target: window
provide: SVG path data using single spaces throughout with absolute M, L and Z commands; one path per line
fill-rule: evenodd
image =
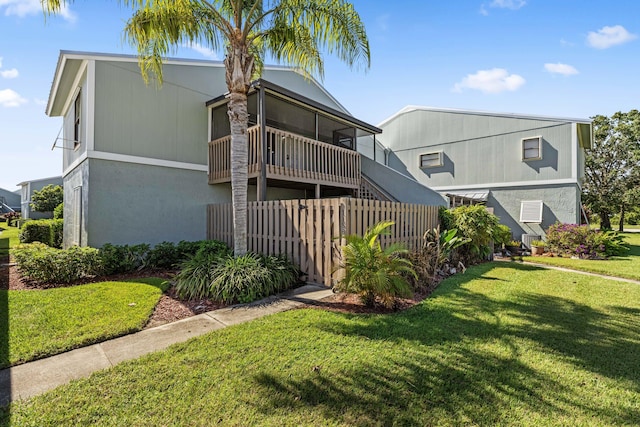
M 525 223 L 542 223 L 543 202 L 539 200 L 535 201 L 521 201 L 520 222 Z
M 522 161 L 533 160 L 538 160 L 542 158 L 542 137 L 538 136 L 539 137 L 526 138 L 522 139 Z
M 74 149 L 78 148 L 80 144 L 81 128 L 81 91 L 79 91 L 74 102 L 74 135 L 73 139 L 74 145 Z
M 428 153 L 420 155 L 420 168 L 430 168 L 443 166 L 442 157 L 442 152 L 431 152 L 433 153 Z

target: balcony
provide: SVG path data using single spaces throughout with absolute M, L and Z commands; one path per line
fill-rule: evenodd
M 259 125 L 248 128 L 248 179 L 260 177 L 263 165 L 266 169 L 266 179 L 325 185 L 346 188 L 359 188 L 361 179 L 360 155 L 356 151 L 266 126 L 266 149 L 267 157 L 263 163 L 263 148 L 261 138 L 261 129 Z M 209 184 L 227 183 L 231 181 L 231 162 L 230 153 L 231 135 L 209 142 Z

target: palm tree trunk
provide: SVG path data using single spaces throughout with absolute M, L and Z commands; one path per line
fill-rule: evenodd
M 233 218 L 234 233 L 233 237 L 234 241 L 234 252 L 235 256 L 243 256 L 247 251 L 247 204 L 248 182 L 248 137 L 247 133 L 248 125 L 247 100 L 247 95 L 243 93 L 231 93 L 228 108 L 231 132 L 231 175 Z
M 234 256 L 241 256 L 247 253 L 247 203 L 248 181 L 248 118 L 247 95 L 251 82 L 251 78 L 254 71 L 254 57 L 248 53 L 248 49 L 241 36 L 241 30 L 236 30 L 237 39 L 229 45 L 225 60 L 226 82 L 230 95 L 230 100 L 228 104 L 228 114 L 230 122 L 231 136 L 231 176 L 234 235 Z

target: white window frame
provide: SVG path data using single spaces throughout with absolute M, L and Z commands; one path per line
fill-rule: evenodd
M 539 224 L 542 223 L 543 211 L 544 204 L 542 200 L 532 200 L 526 201 L 521 201 L 520 218 L 519 222 L 524 223 L 535 223 Z
M 441 167 L 443 166 L 443 152 L 441 151 L 435 151 L 437 152 L 432 152 L 424 153 L 419 155 L 419 167 L 422 169 Z M 435 156 L 433 155 L 437 155 L 437 162 L 439 163 L 435 164 L 423 165 L 423 157 L 428 156 Z
M 80 88 L 74 98 L 73 104 L 74 106 L 74 119 L 73 124 L 74 128 L 74 139 L 73 137 L 74 150 L 78 150 L 81 144 L 82 124 L 82 88 Z
M 535 137 L 530 137 L 522 138 L 521 141 L 521 149 L 522 161 L 530 161 L 541 160 L 542 158 L 542 136 L 533 136 Z M 536 157 L 526 157 L 525 152 L 526 152 L 525 143 L 525 142 L 535 140 L 537 139 L 538 145 L 538 156 Z

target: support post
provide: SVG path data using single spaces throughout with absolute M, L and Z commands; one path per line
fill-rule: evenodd
M 320 199 L 321 197 L 321 186 L 320 184 L 316 184 L 315 187 L 315 197 L 316 199 Z
M 258 93 L 258 122 L 260 126 L 260 146 L 261 150 L 260 167 L 260 174 L 257 181 L 257 201 L 265 201 L 267 197 L 266 195 L 267 191 L 267 160 L 268 156 L 266 120 L 266 103 L 264 86 L 260 85 Z

